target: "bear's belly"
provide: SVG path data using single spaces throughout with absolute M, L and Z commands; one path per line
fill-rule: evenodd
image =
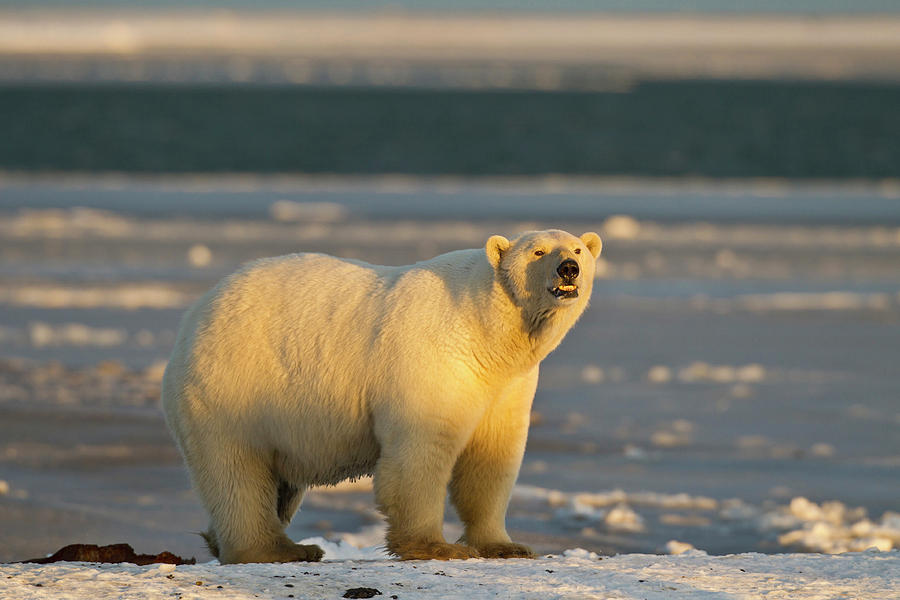
M 312 436 L 307 429 L 305 436 L 291 435 L 276 444 L 276 466 L 281 478 L 300 487 L 323 485 L 334 485 L 349 478 L 355 478 L 372 475 L 380 453 L 380 448 L 370 428 L 357 426 L 336 428 L 328 427 L 321 428 Z

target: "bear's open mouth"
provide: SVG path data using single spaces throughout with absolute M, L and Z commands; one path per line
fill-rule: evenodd
M 573 284 L 562 284 L 556 287 L 548 289 L 556 298 L 565 299 L 578 297 L 578 293 L 577 286 Z

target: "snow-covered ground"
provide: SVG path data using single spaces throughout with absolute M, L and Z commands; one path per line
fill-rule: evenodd
M 221 566 L 215 563 L 188 566 L 72 563 L 41 565 L 0 565 L 0 597 L 21 600 L 69 599 L 73 600 L 222 599 L 259 599 L 369 597 L 411 600 L 501 598 L 532 599 L 691 599 L 724 600 L 752 599 L 829 600 L 843 598 L 858 600 L 887 600 L 900 597 L 900 553 L 866 552 L 837 555 L 805 554 L 770 555 L 754 554 L 711 556 L 696 550 L 673 556 L 637 554 L 602 557 L 579 548 L 534 560 L 390 561 L 379 559 L 375 550 L 369 558 L 328 560 L 312 563 Z

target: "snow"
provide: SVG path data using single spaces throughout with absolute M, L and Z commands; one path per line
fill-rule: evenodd
M 608 511 L 604 519 L 607 526 L 610 530 L 617 531 L 638 532 L 644 530 L 644 519 L 638 514 L 625 504 L 621 504 Z
M 379 526 L 374 526 L 369 528 L 371 535 L 343 534 L 339 541 L 331 541 L 321 537 L 313 537 L 304 539 L 301 543 L 306 545 L 315 544 L 323 549 L 325 561 L 356 560 L 389 560 L 390 556 L 381 545 L 361 547 L 353 543 L 359 540 L 363 540 L 378 543 L 383 541 L 386 528 Z
M 56 326 L 38 321 L 29 324 L 29 338 L 32 346 L 36 347 L 69 345 L 78 346 L 115 346 L 123 344 L 127 338 L 127 331 L 120 328 L 95 328 L 79 323 L 67 323 Z
M 553 516 L 562 521 L 602 522 L 608 531 L 637 533 L 646 530 L 646 518 L 631 507 L 661 511 L 689 511 L 690 514 L 660 513 L 658 518 L 661 523 L 688 526 L 709 526 L 715 516 L 725 522 L 742 523 L 742 527 L 777 533 L 777 541 L 784 549 L 796 549 L 833 554 L 875 548 L 884 551 L 900 548 L 900 513 L 886 510 L 879 520 L 870 519 L 864 507 L 851 507 L 839 501 L 829 501 L 818 504 L 798 495 L 785 505 L 754 506 L 738 498 L 722 500 L 682 493 L 629 492 L 619 489 L 600 492 L 569 492 L 519 484 L 513 490 L 513 505 L 541 505 L 553 509 Z M 673 555 L 694 547 L 672 539 L 665 547 Z
M 213 598 L 220 600 L 242 598 L 341 598 L 349 588 L 373 588 L 381 593 L 376 598 L 418 599 L 531 598 L 545 600 L 554 598 L 707 599 L 789 598 L 796 600 L 844 598 L 883 599 L 900 597 L 900 552 L 870 552 L 835 555 L 807 554 L 709 556 L 693 549 L 676 556 L 635 554 L 601 557 L 582 549 L 572 549 L 559 556 L 548 556 L 538 559 L 445 561 L 327 560 L 320 563 L 237 565 L 222 566 L 215 562 L 191 566 L 70 563 L 0 565 L 0 597 L 24 600 L 66 599 L 79 600 L 179 598 L 183 600 Z M 359 550 L 362 557 L 378 549 Z
M 271 216 L 274 220 L 282 222 L 335 222 L 347 217 L 348 210 L 340 204 L 331 202 L 299 202 L 288 200 L 278 200 L 270 205 L 269 210 Z
M 208 267 L 212 261 L 213 255 L 209 247 L 203 244 L 194 244 L 188 249 L 187 256 L 188 263 L 192 266 L 198 268 Z
M 513 499 L 525 501 L 529 500 L 545 502 L 551 506 L 561 506 L 584 505 L 591 507 L 604 507 L 631 504 L 661 508 L 692 508 L 706 510 L 714 510 L 718 505 L 717 501 L 711 498 L 680 493 L 671 494 L 651 492 L 635 492 L 629 493 L 619 489 L 603 492 L 583 492 L 569 493 L 558 490 L 519 484 L 513 489 Z
M 711 365 L 701 361 L 696 361 L 679 371 L 678 376 L 679 380 L 686 382 L 708 381 L 724 383 L 738 382 L 747 383 L 759 383 L 766 380 L 766 369 L 760 364 L 750 364 L 736 367 L 728 365 Z M 652 371 L 648 375 L 648 379 L 653 380 Z M 653 367 L 657 369 L 666 367 Z
M 65 308 L 108 308 L 134 310 L 141 308 L 165 309 L 170 308 L 184 308 L 196 297 L 165 284 L 141 283 L 135 285 L 124 284 L 113 287 L 105 286 L 73 286 L 61 284 L 43 284 L 7 286 L 0 285 L 0 303 L 12 306 L 60 309 Z
M 691 552 L 703 552 L 701 551 L 697 551 L 694 546 L 688 543 L 675 540 L 670 540 L 666 545 L 666 549 L 669 554 L 675 555 L 679 555 Z
M 858 508 L 850 508 L 838 501 L 825 502 L 821 506 L 803 497 L 794 497 L 789 506 L 764 515 L 761 522 L 777 529 L 792 529 L 778 537 L 779 543 L 785 546 L 798 546 L 818 552 L 837 553 L 875 548 L 886 551 L 900 546 L 900 513 L 886 511 L 878 523 L 868 519 L 865 510 Z

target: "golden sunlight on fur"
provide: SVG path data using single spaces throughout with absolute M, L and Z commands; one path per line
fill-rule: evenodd
M 319 547 L 295 545 L 284 532 L 308 488 L 373 474 L 376 499 L 388 522 L 387 549 L 403 559 L 443 559 L 533 557 L 530 548 L 511 542 L 505 527 L 506 506 L 522 460 L 540 362 L 557 346 L 588 305 L 601 239 L 593 232 L 577 237 L 557 230 L 526 232 L 513 239 L 493 235 L 483 248 L 451 252 L 407 267 L 378 266 L 319 254 L 297 254 L 254 261 L 222 281 L 186 312 L 164 378 L 162 395 L 166 416 L 211 522 L 205 536 L 211 551 L 224 563 L 310 561 L 322 558 Z M 441 532 L 447 489 L 466 529 L 458 544 L 446 543 Z

